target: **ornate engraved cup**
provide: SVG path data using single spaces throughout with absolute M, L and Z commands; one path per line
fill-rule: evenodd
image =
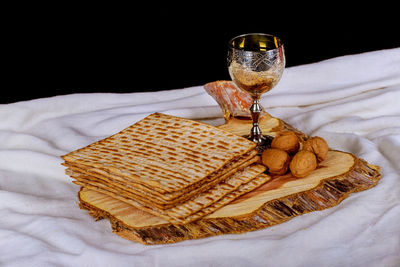
M 262 108 L 259 101 L 262 94 L 272 89 L 279 81 L 282 75 L 285 65 L 285 60 L 283 44 L 279 38 L 272 35 L 260 33 L 252 33 L 238 36 L 230 40 L 227 60 L 229 73 L 233 81 L 240 89 L 245 91 L 250 94 L 253 100 L 253 104 L 250 108 L 253 124 L 250 134 L 249 139 L 257 143 L 257 147 L 259 151 L 263 150 L 266 139 L 262 134 L 259 125 L 259 116 Z

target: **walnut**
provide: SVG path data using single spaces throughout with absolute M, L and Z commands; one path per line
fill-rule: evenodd
M 316 169 L 317 165 L 317 160 L 315 154 L 312 152 L 304 150 L 302 150 L 297 153 L 296 154 L 292 159 L 289 167 L 292 174 L 296 177 L 301 178 L 309 175 L 312 171 Z
M 294 132 L 288 131 L 284 131 L 279 133 L 278 134 L 274 139 L 273 139 L 271 144 L 271 148 L 274 148 L 281 149 L 289 153 L 296 153 L 299 149 L 299 140 L 297 136 Z
M 269 173 L 279 175 L 285 174 L 287 172 L 290 161 L 290 157 L 288 153 L 283 150 L 279 149 L 269 148 L 271 149 L 266 149 L 262 154 L 262 162 L 267 168 L 268 166 Z
M 313 137 L 311 137 L 306 140 L 302 145 L 302 150 L 304 150 L 312 152 L 317 156 L 318 162 L 325 160 L 329 149 L 327 142 L 322 138 L 317 136 Z

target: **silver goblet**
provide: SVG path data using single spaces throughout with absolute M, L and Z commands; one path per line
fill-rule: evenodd
M 272 35 L 260 33 L 252 33 L 238 36 L 229 41 L 228 59 L 228 65 L 229 73 L 233 81 L 240 89 L 245 91 L 250 94 L 253 99 L 253 103 L 250 109 L 253 125 L 251 130 L 249 139 L 256 143 L 259 151 L 263 150 L 266 139 L 262 134 L 259 125 L 259 116 L 262 108 L 259 101 L 262 94 L 272 89 L 279 81 L 282 75 L 285 65 L 284 49 L 280 38 Z

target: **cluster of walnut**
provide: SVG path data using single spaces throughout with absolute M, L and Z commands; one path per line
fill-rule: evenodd
M 325 140 L 320 137 L 309 137 L 306 141 L 301 143 L 294 132 L 286 131 L 280 133 L 272 140 L 271 147 L 262 153 L 262 162 L 268 169 L 269 173 L 277 175 L 282 175 L 287 173 L 289 169 L 293 176 L 301 178 L 309 175 L 314 170 L 315 170 L 319 162 L 322 162 L 326 158 L 329 148 Z

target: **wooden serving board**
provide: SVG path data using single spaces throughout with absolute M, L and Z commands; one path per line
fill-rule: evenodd
M 349 153 L 333 150 L 328 152 L 327 158 L 309 176 L 300 179 L 293 177 L 290 173 L 282 176 L 271 176 L 272 179 L 260 187 L 242 196 L 211 214 L 199 220 L 183 225 L 174 225 L 160 218 L 144 212 L 130 205 L 103 194 L 83 187 L 79 193 L 80 207 L 89 210 L 89 214 L 98 219 L 106 218 L 110 220 L 113 232 L 125 238 L 147 244 L 157 244 L 172 243 L 188 239 L 200 238 L 224 234 L 241 233 L 261 229 L 284 222 L 296 216 L 310 212 L 325 209 L 337 205 L 351 193 L 361 191 L 375 186 L 380 178 L 379 167 L 371 165 Z M 278 119 L 270 117 L 263 121 L 263 130 L 272 136 L 283 130 L 292 130 L 301 138 L 306 138 L 305 135 Z M 242 132 L 247 134 L 246 126 L 237 127 L 236 123 L 243 124 L 238 122 L 219 126 L 236 133 Z

